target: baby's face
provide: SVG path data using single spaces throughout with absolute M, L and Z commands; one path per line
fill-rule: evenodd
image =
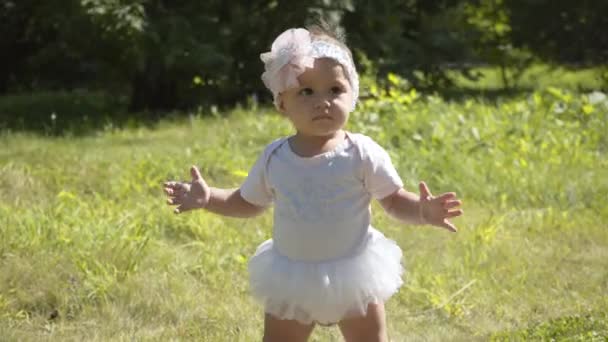
M 281 94 L 280 109 L 292 122 L 298 133 L 311 136 L 329 136 L 343 128 L 347 121 L 353 100 L 353 92 L 350 84 L 341 65 L 332 59 L 326 58 L 315 59 L 314 67 L 308 69 L 298 77 L 299 87 L 287 90 Z

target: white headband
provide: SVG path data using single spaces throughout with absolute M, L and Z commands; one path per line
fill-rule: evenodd
M 266 87 L 273 93 L 275 104 L 278 108 L 278 98 L 280 93 L 288 89 L 298 87 L 299 83 L 297 79 L 306 69 L 314 67 L 314 60 L 320 58 L 331 58 L 343 66 L 350 84 L 353 90 L 353 102 L 351 110 L 355 108 L 359 91 L 359 79 L 352 59 L 344 48 L 323 40 L 312 40 L 310 32 L 302 28 L 292 29 L 284 32 L 276 38 L 271 47 L 271 51 L 259 55 L 265 66 L 265 71 L 262 75 L 262 79 Z

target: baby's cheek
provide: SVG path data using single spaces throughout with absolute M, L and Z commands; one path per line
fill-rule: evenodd
M 346 99 L 339 98 L 341 99 L 337 99 L 334 103 L 334 106 L 335 108 L 345 112 L 347 112 L 350 106 L 349 103 L 352 103 Z

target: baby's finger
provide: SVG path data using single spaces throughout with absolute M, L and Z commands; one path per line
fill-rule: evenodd
M 457 232 L 458 230 L 450 221 L 446 220 L 445 219 L 441 227 L 443 227 L 447 229 L 452 232 Z
M 191 172 L 192 180 L 194 181 L 201 180 L 202 178 L 201 174 L 199 170 L 196 166 L 192 165 L 190 170 Z
M 445 202 L 444 202 L 443 206 L 445 209 L 449 209 L 460 206 L 463 203 L 459 200 L 449 200 Z
M 456 198 L 456 193 L 454 192 L 449 192 L 440 195 L 434 198 L 438 200 L 439 200 L 443 202 Z
M 183 202 L 182 198 L 178 197 L 169 197 L 166 201 L 167 204 L 170 205 L 181 205 Z
M 181 182 L 177 184 L 176 185 L 175 189 L 180 192 L 184 193 L 190 191 L 190 183 L 185 182 Z
M 166 181 L 168 182 L 164 182 L 163 185 L 164 187 L 173 188 L 180 187 L 186 182 L 182 181 Z
M 182 196 L 187 192 L 186 188 L 185 188 L 181 186 L 177 186 L 173 188 L 165 188 L 165 193 L 168 195 L 176 197 Z
M 460 216 L 463 214 L 463 210 L 461 209 L 457 209 L 459 210 L 451 210 L 446 212 L 444 216 L 446 217 L 444 218 L 450 218 Z
M 172 181 L 167 181 L 163 183 L 163 186 L 168 187 L 174 187 L 178 186 L 183 183 L 183 181 L 179 181 L 171 180 Z
M 177 197 L 182 196 L 187 192 L 182 184 L 178 183 L 175 183 L 170 186 L 166 187 L 163 189 L 166 195 L 171 196 Z
M 176 214 L 180 214 L 190 210 L 193 208 L 191 206 L 184 203 L 184 204 L 179 205 L 174 211 Z
M 424 181 L 420 181 L 422 182 L 419 182 L 419 190 L 420 196 L 423 200 L 433 196 L 429 189 L 427 185 Z

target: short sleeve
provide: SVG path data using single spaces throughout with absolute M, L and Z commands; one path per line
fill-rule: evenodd
M 360 147 L 362 149 L 361 154 L 363 165 L 363 174 L 365 189 L 376 199 L 382 199 L 403 187 L 403 183 L 391 161 L 390 157 L 386 151 L 369 137 L 362 137 Z
M 240 189 L 241 196 L 248 202 L 258 206 L 267 206 L 271 204 L 274 198 L 273 193 L 268 181 L 267 168 L 270 156 L 275 149 L 281 144 L 282 140 L 277 140 L 266 147 L 264 151 L 257 160 L 251 169 Z

